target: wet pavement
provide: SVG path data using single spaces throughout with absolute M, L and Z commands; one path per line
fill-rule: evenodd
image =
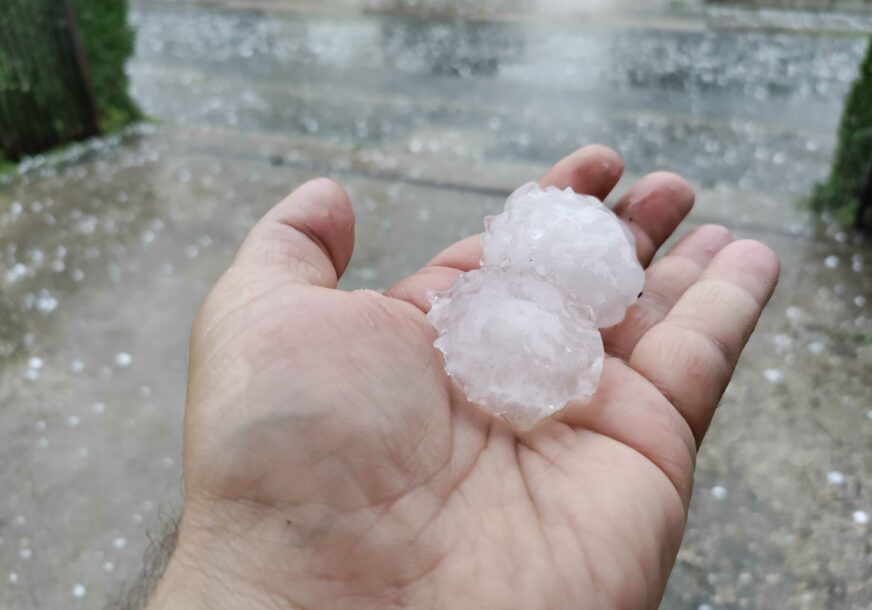
M 872 287 L 872 246 L 801 211 L 795 204 L 827 170 L 841 104 L 867 42 L 862 36 L 825 34 L 845 17 L 738 12 L 638 10 L 628 1 L 610 9 L 561 12 L 561 3 L 496 0 L 477 2 L 247 2 L 141 2 L 131 15 L 140 35 L 130 70 L 136 97 L 156 121 L 118 137 L 75 147 L 58 158 L 35 160 L 0 188 L 0 609 L 101 608 L 140 572 L 143 551 L 180 506 L 180 460 L 187 332 L 199 302 L 253 222 L 293 186 L 318 173 L 338 178 L 349 190 L 359 216 L 358 245 L 344 287 L 384 287 L 423 263 L 444 244 L 478 229 L 483 215 L 497 209 L 508 191 L 579 145 L 599 141 L 624 154 L 630 178 L 658 168 L 679 171 L 699 188 L 699 204 L 687 226 L 715 221 L 773 246 L 783 259 L 783 281 L 743 360 L 702 453 L 688 532 L 662 608 L 684 610 L 756 608 L 872 608 Z M 864 30 L 861 16 L 847 22 Z

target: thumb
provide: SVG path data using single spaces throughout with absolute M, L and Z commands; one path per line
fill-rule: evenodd
M 349 263 L 354 245 L 354 216 L 349 198 L 344 189 L 335 182 L 325 178 L 319 178 L 305 183 L 269 211 L 252 229 L 243 242 L 233 264 L 241 271 L 254 273 L 269 272 L 283 276 L 287 281 L 333 288 Z

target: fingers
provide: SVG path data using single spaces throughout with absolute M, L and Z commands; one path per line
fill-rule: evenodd
M 595 196 L 603 200 L 617 184 L 623 171 L 623 162 L 617 153 L 605 146 L 593 145 L 578 150 L 557 163 L 539 182 L 542 187 L 555 186 L 559 188 L 572 187 L 576 192 Z M 481 259 L 480 235 L 473 235 L 450 246 L 434 258 L 428 265 L 446 266 L 467 271 L 478 267 Z
M 285 280 L 333 288 L 349 263 L 354 245 L 354 217 L 350 201 L 342 187 L 328 179 L 321 178 L 305 183 L 268 212 L 254 227 L 244 241 L 234 263 L 252 272 L 275 272 Z
M 429 312 L 431 305 L 429 297 L 430 292 L 440 292 L 448 290 L 454 281 L 463 271 L 450 267 L 428 265 L 412 275 L 405 278 L 386 291 L 385 295 L 410 303 L 425 313 Z
M 542 187 L 553 186 L 563 189 L 569 187 L 578 193 L 595 196 L 601 200 L 605 199 L 617 184 L 623 174 L 623 162 L 620 156 L 613 150 L 607 147 L 598 145 L 591 145 L 578 150 L 561 160 L 538 181 Z
M 604 146 L 593 145 L 578 150 L 557 163 L 539 182 L 543 186 L 572 187 L 576 192 L 593 195 L 603 200 L 619 181 L 623 170 L 623 162 L 617 153 Z M 403 280 L 386 292 L 389 296 L 402 299 L 414 304 L 425 312 L 430 309 L 427 294 L 430 290 L 443 290 L 448 288 L 458 274 L 479 267 L 482 254 L 479 235 L 473 235 L 462 240 L 445 249 L 433 259 L 419 272 Z
M 686 419 L 698 443 L 702 440 L 717 404 L 729 381 L 742 349 L 754 328 L 777 283 L 780 263 L 769 248 L 758 242 L 745 240 L 731 243 L 717 253 L 700 278 L 680 299 L 663 321 L 653 327 L 639 340 L 630 357 L 630 366 L 649 379 Z
M 695 194 L 689 183 L 679 176 L 666 172 L 658 172 L 649 175 L 639 181 L 619 200 L 614 209 L 615 213 L 627 223 L 636 238 L 637 251 L 641 264 L 647 266 L 660 246 L 665 242 L 694 206 Z M 603 200 L 614 187 L 622 174 L 623 165 L 616 153 L 607 148 L 599 146 L 588 146 L 567 157 L 552 168 L 540 182 L 543 186 L 550 185 L 563 188 L 570 186 L 578 192 L 595 195 Z M 481 258 L 480 238 L 474 235 L 451 246 L 435 257 L 429 264 L 456 268 L 465 271 L 477 267 Z
M 590 401 L 583 403 L 571 403 L 562 411 L 557 414 L 555 418 L 573 427 L 593 431 L 625 444 L 642 454 L 661 469 L 675 486 L 686 506 L 690 499 L 696 450 L 696 443 L 687 424 L 667 400 L 641 376 L 629 369 L 626 363 L 616 358 L 606 357 L 598 390 Z
M 467 237 L 453 244 L 441 252 L 428 263 L 427 266 L 441 266 L 456 269 L 460 271 L 466 272 L 479 267 L 481 262 L 482 255 L 481 238 L 481 234 L 476 234 Z
M 625 194 L 614 207 L 614 212 L 628 224 L 636 239 L 637 253 L 642 266 L 647 266 L 658 249 L 673 232 L 690 211 L 694 204 L 695 194 L 689 183 L 679 176 L 668 172 L 657 172 L 644 177 Z
M 647 269 L 644 291 L 638 302 L 628 309 L 625 319 L 617 326 L 603 330 L 603 339 L 607 352 L 626 361 L 638 341 L 653 326 L 663 320 L 680 298 L 699 278 L 708 264 L 719 251 L 734 240 L 728 229 L 718 225 L 706 225 L 696 228 L 684 237 L 661 259 L 657 261 Z

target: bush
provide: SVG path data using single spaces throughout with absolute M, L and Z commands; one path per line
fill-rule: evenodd
M 872 42 L 860 69 L 860 74 L 849 93 L 839 128 L 837 149 L 830 176 L 827 181 L 817 185 L 812 199 L 812 207 L 818 211 L 831 211 L 836 219 L 848 224 L 856 214 L 859 202 L 872 161 Z
M 91 106 L 83 92 L 78 63 L 69 48 L 69 32 L 64 4 L 59 0 L 0 0 L 0 99 L 0 135 L 7 158 L 14 160 L 25 154 L 35 154 L 64 143 L 92 135 L 97 131 Z M 132 52 L 134 35 L 126 20 L 127 8 L 126 0 L 70 0 L 78 16 L 79 31 L 89 66 L 100 131 L 107 132 L 116 130 L 142 116 L 127 92 L 128 82 L 124 69 L 126 61 Z
M 134 47 L 134 33 L 127 21 L 127 0 L 73 0 L 82 39 L 90 66 L 93 88 L 102 131 L 111 132 L 141 117 L 141 112 L 128 94 L 129 83 L 124 66 Z

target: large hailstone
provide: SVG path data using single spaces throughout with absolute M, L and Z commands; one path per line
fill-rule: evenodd
M 601 371 L 604 354 L 602 340 L 589 310 L 567 300 L 560 290 L 540 278 L 496 270 L 481 269 L 462 275 L 446 295 L 436 296 L 429 315 L 430 322 L 441 332 L 434 344 L 446 357 L 446 371 L 465 391 L 469 400 L 494 413 L 502 415 L 519 427 L 530 427 L 539 420 L 561 410 L 569 400 L 589 397 L 595 392 Z
M 484 267 L 528 271 L 543 277 L 560 288 L 568 297 L 582 302 L 593 310 L 598 327 L 603 328 L 617 324 L 623 319 L 626 308 L 636 301 L 644 283 L 644 272 L 638 262 L 634 239 L 628 228 L 598 198 L 576 194 L 571 189 L 561 190 L 554 187 L 543 189 L 534 182 L 523 186 L 509 197 L 503 214 L 485 219 L 486 231 L 482 238 Z
M 440 335 L 434 344 L 445 356 L 447 373 L 458 383 L 472 402 L 524 429 L 564 408 L 568 402 L 588 400 L 595 392 L 601 375 L 604 353 L 599 329 L 622 321 L 627 307 L 636 301 L 643 287 L 644 273 L 636 257 L 633 236 L 622 222 L 596 198 L 575 194 L 571 189 L 541 188 L 532 182 L 518 189 L 507 201 L 504 213 L 485 220 L 482 267 L 459 277 L 447 292 L 434 294 L 428 318 Z

